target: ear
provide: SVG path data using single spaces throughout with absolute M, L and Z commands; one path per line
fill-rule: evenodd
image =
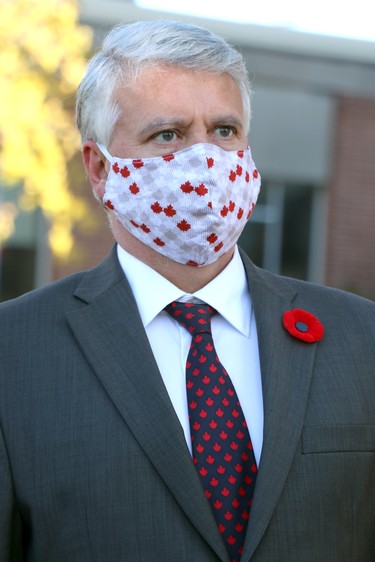
M 105 156 L 103 155 L 95 142 L 89 140 L 83 143 L 82 148 L 82 153 L 84 166 L 88 175 L 89 180 L 94 191 L 101 200 L 104 196 L 106 180 L 107 178 L 110 165 Z

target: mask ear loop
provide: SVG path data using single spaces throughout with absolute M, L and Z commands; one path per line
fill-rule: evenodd
M 112 161 L 112 157 L 109 152 L 105 146 L 99 143 L 96 143 L 98 148 L 99 148 L 102 153 L 107 159 L 110 163 Z

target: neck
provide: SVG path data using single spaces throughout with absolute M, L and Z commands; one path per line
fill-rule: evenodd
M 178 263 L 157 252 L 138 240 L 131 234 L 116 220 L 112 220 L 111 225 L 113 234 L 118 244 L 125 250 L 152 268 L 173 284 L 186 293 L 193 293 L 205 286 L 222 271 L 233 257 L 234 248 L 225 253 L 213 263 L 205 266 L 195 267 Z

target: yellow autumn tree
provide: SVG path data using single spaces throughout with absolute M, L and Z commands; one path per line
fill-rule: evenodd
M 83 72 L 91 42 L 91 30 L 78 23 L 78 3 L 74 0 L 0 0 L 0 181 L 4 189 L 22 184 L 22 190 L 18 205 L 21 210 L 31 210 L 40 206 L 49 222 L 49 239 L 52 250 L 59 258 L 68 255 L 72 246 L 72 227 L 84 214 L 84 203 L 70 192 L 67 174 L 67 163 L 80 147 L 72 110 L 75 91 Z M 0 240 L 10 234 L 16 211 L 15 206 L 8 203 L 0 207 Z

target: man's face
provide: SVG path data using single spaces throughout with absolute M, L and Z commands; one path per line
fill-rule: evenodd
M 247 142 L 242 99 L 239 88 L 232 78 L 226 74 L 217 75 L 206 72 L 196 72 L 176 67 L 164 66 L 160 68 L 151 68 L 142 72 L 133 86 L 117 89 L 116 98 L 120 108 L 121 114 L 115 128 L 109 148 L 110 153 L 114 156 L 126 158 L 151 157 L 163 155 L 178 151 L 197 143 L 211 143 L 227 150 L 237 150 L 246 148 Z

